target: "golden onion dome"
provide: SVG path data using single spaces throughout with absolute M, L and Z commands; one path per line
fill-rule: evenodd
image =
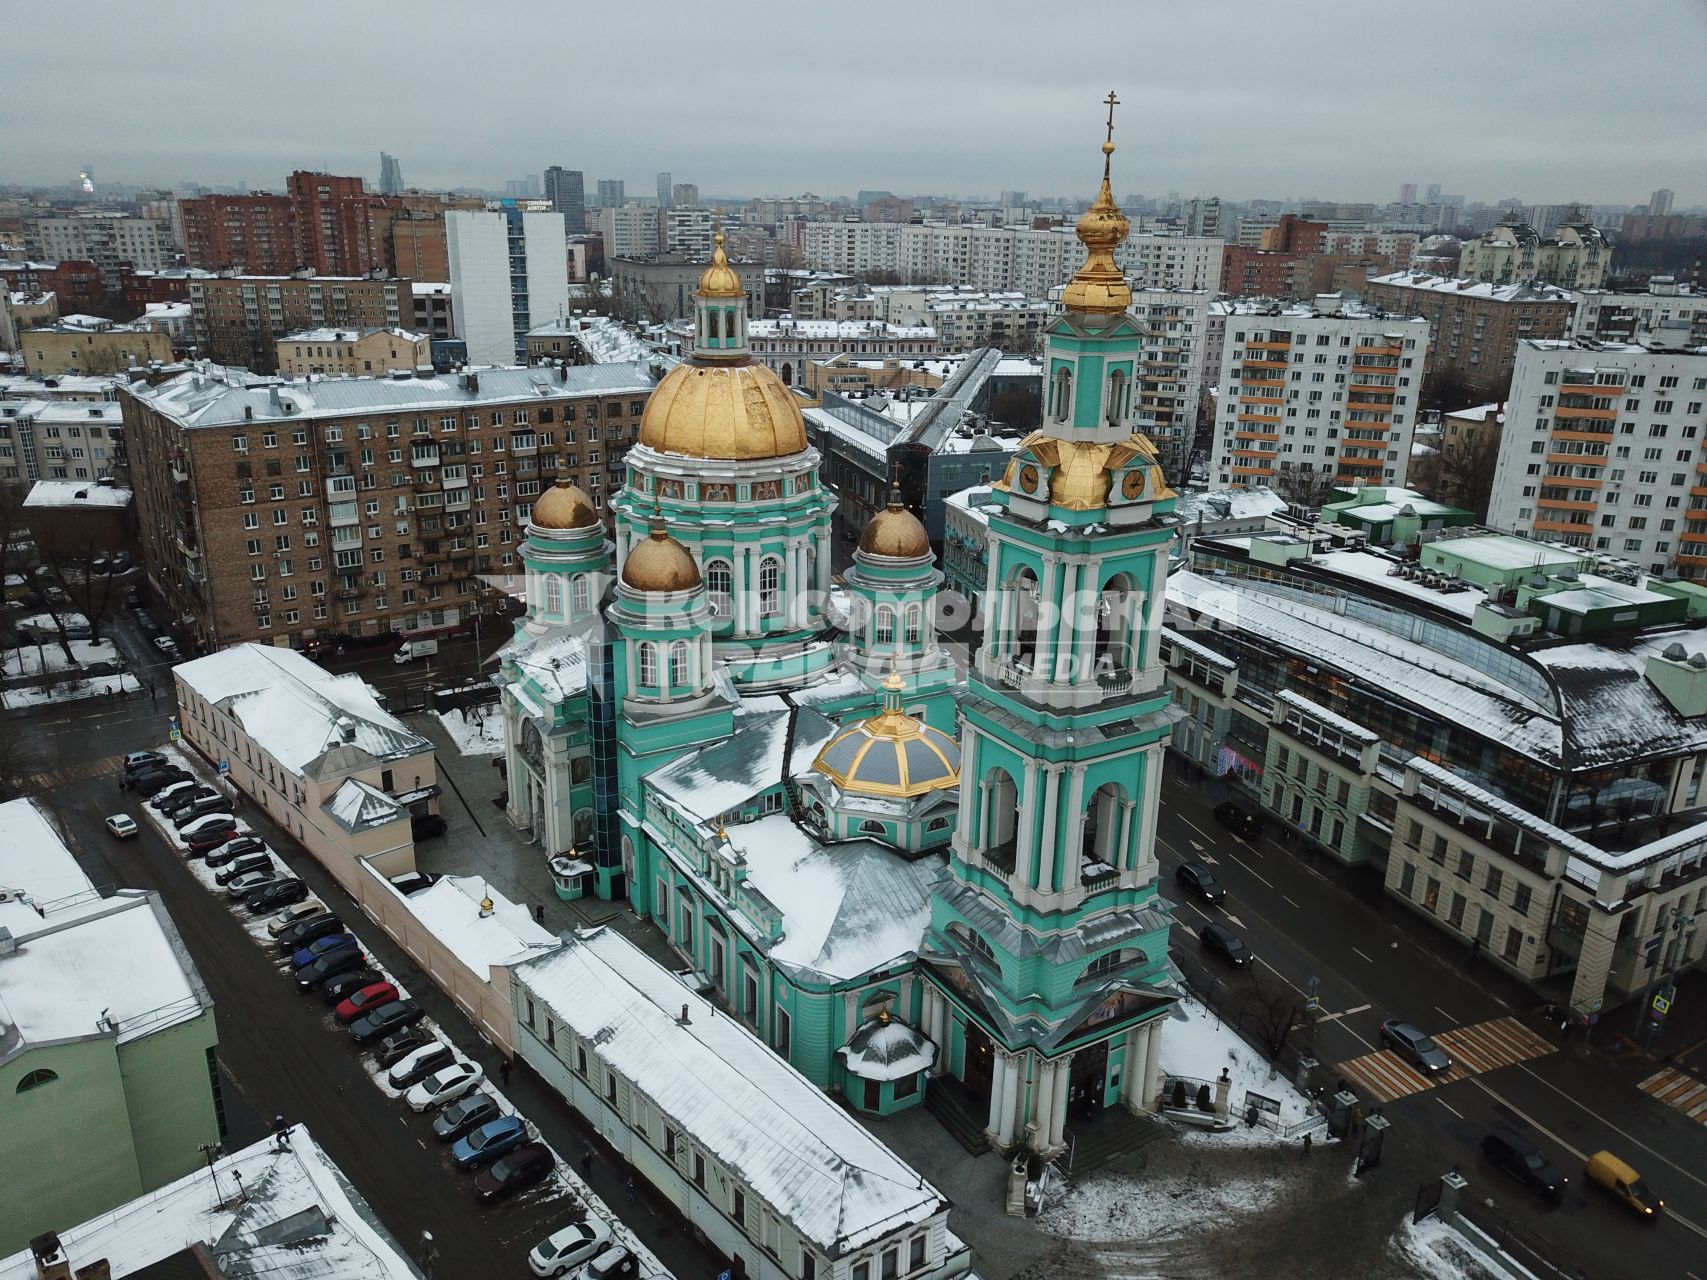
M 701 582 L 700 571 L 692 556 L 685 547 L 668 533 L 662 519 L 655 516 L 649 537 L 630 548 L 621 572 L 621 581 L 632 589 L 643 592 L 673 593 L 698 587 Z
M 650 448 L 689 457 L 736 460 L 761 460 L 794 455 L 808 448 L 803 419 L 794 398 L 776 375 L 762 365 L 749 363 L 678 364 L 658 383 L 646 405 L 639 440 Z
M 725 238 L 720 228 L 714 236 L 714 249 L 710 265 L 701 276 L 696 295 L 703 298 L 745 298 L 745 292 L 738 275 L 729 263 L 724 248 Z
M 1113 257 L 1114 250 L 1127 238 L 1131 225 L 1113 199 L 1110 180 L 1110 159 L 1116 148 L 1110 139 L 1103 144 L 1104 172 L 1098 196 L 1077 224 L 1075 233 L 1088 250 L 1087 259 L 1063 291 L 1062 304 L 1069 311 L 1094 314 L 1119 314 L 1132 306 L 1131 289 Z M 1111 106 L 1110 133 L 1112 129 L 1112 110 Z
M 931 555 L 928 533 L 920 520 L 893 496 L 887 507 L 868 522 L 858 542 L 858 549 L 863 553 L 894 558 L 916 558 Z
M 811 767 L 851 793 L 892 798 L 907 798 L 959 785 L 960 753 L 952 737 L 906 714 L 898 705 L 904 682 L 893 672 L 885 682 L 885 707 L 877 716 L 839 730 L 819 752 Z
M 597 511 L 588 495 L 566 477 L 562 477 L 541 495 L 534 505 L 530 523 L 540 528 L 568 530 L 592 527 L 600 523 Z

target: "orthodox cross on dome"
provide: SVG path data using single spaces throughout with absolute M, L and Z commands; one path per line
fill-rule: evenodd
M 1107 128 L 1106 141 L 1112 142 L 1112 136 L 1114 108 L 1121 103 L 1112 89 L 1104 100 L 1108 107 Z

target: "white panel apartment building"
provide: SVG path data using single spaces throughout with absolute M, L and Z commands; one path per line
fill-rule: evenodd
M 525 337 L 530 328 L 568 315 L 566 238 L 562 213 L 452 211 L 446 214 L 446 236 L 455 333 L 466 341 L 471 365 L 510 365 L 525 362 Z M 512 287 L 519 280 L 527 293 L 518 299 Z M 512 259 L 520 255 L 522 270 L 516 273 Z M 519 241 L 512 250 L 512 233 Z
M 1519 344 L 1489 514 L 1490 525 L 1626 558 L 1653 574 L 1672 572 L 1694 581 L 1707 581 L 1707 478 L 1703 436 L 1707 431 L 1707 346 L 1682 349 L 1613 342 L 1526 340 Z
M 1219 382 L 1218 409 L 1211 463 L 1211 484 L 1222 487 L 1270 485 L 1284 472 L 1331 473 L 1339 484 L 1404 485 L 1429 339 L 1429 322 L 1350 306 L 1332 294 L 1332 309 L 1255 302 L 1228 307 Z
M 598 229 L 602 235 L 604 251 L 607 262 L 617 258 L 649 258 L 660 252 L 660 210 L 653 206 L 615 206 L 600 209 L 597 214 Z
M 1683 346 L 1707 344 L 1707 295 L 1666 275 L 1649 279 L 1646 292 L 1624 293 L 1599 289 L 1572 290 L 1575 305 L 1570 328 L 1570 337 Z
M 118 289 L 120 263 L 129 263 L 140 270 L 163 270 L 177 264 L 169 224 L 155 219 L 99 215 L 74 216 L 30 219 L 24 225 L 26 256 L 37 261 L 85 260 L 95 262 L 108 289 Z

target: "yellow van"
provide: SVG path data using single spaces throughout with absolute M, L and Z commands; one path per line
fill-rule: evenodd
M 1664 1206 L 1664 1201 L 1650 1189 L 1632 1167 L 1608 1151 L 1600 1151 L 1591 1156 L 1585 1166 L 1586 1177 L 1641 1216 L 1652 1219 Z

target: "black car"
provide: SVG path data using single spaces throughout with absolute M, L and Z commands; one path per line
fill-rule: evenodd
M 226 865 L 240 857 L 267 852 L 267 847 L 261 839 L 250 837 L 245 837 L 232 840 L 209 852 L 204 859 L 209 867 L 218 867 Z
M 555 1156 L 545 1144 L 536 1141 L 523 1144 L 503 1156 L 479 1174 L 475 1181 L 475 1190 L 480 1199 L 488 1202 L 504 1198 L 521 1189 L 542 1182 L 555 1168 Z
M 1505 1170 L 1530 1189 L 1555 1199 L 1563 1196 L 1568 1180 L 1567 1176 L 1551 1163 L 1536 1145 L 1526 1137 L 1509 1129 L 1499 1128 L 1488 1133 L 1482 1140 L 1481 1147 L 1484 1154 L 1492 1163 Z
M 440 877 L 435 874 L 416 871 L 407 873 L 391 878 L 391 883 L 401 895 L 408 896 L 430 887 L 437 882 Z
M 1224 900 L 1226 891 L 1203 864 L 1193 861 L 1181 863 L 1175 874 L 1176 883 L 1183 888 L 1210 903 L 1218 903 Z
M 215 884 L 224 888 L 240 875 L 255 871 L 271 871 L 274 866 L 271 856 L 266 853 L 254 853 L 236 859 L 214 875 Z
M 1245 840 L 1255 840 L 1261 837 L 1263 830 L 1263 819 L 1257 814 L 1232 801 L 1227 801 L 1215 807 L 1213 811 L 1215 818 Z
M 125 602 L 125 607 L 133 611 L 143 608 L 141 591 L 136 588 L 132 588 L 127 591 Z
M 413 1026 L 425 1017 L 425 1010 L 414 999 L 401 999 L 382 1005 L 356 1019 L 349 1028 L 352 1038 L 357 1045 L 365 1044 L 406 1027 Z
M 153 807 L 165 817 L 174 818 L 182 810 L 202 799 L 218 798 L 219 792 L 204 784 L 183 788 L 162 799 L 153 802 Z
M 230 814 L 234 812 L 234 804 L 230 797 L 222 795 L 202 797 L 174 811 L 172 815 L 175 828 L 180 831 L 195 819 L 215 813 Z
M 438 1043 L 432 1051 L 423 1053 L 411 1060 L 408 1070 L 401 1071 L 394 1067 L 387 1077 L 387 1081 L 393 1088 L 405 1089 L 426 1078 L 442 1068 L 450 1065 L 457 1060 L 454 1050 L 447 1044 Z M 424 1043 L 433 1044 L 432 1038 L 428 1037 Z
M 253 915 L 281 909 L 286 906 L 306 900 L 308 896 L 308 887 L 301 879 L 288 878 L 276 881 L 252 892 L 244 898 L 246 909 Z
M 365 967 L 343 973 L 326 980 L 321 986 L 321 997 L 326 1004 L 335 1006 L 354 993 L 374 984 L 388 981 L 384 974 L 374 969 Z
M 496 1101 L 489 1093 L 482 1091 L 461 1098 L 449 1105 L 434 1119 L 432 1127 L 436 1139 L 441 1142 L 453 1142 L 487 1122 L 498 1118 L 503 1114 Z
M 374 1048 L 376 1060 L 381 1067 L 388 1068 L 415 1051 L 432 1042 L 433 1036 L 423 1028 L 416 1027 L 386 1036 Z
M 328 912 L 321 912 L 294 923 L 281 932 L 276 939 L 278 949 L 289 955 L 320 938 L 345 931 L 343 923 L 338 915 Z
M 1200 938 L 1205 949 L 1217 954 L 1234 966 L 1241 967 L 1249 964 L 1254 956 L 1241 937 L 1225 926 L 1216 922 L 1204 925 L 1200 932 Z
M 145 797 L 151 797 L 161 790 L 178 782 L 191 780 L 192 775 L 180 768 L 166 767 L 141 771 L 124 779 L 121 785 L 124 789 L 133 790 Z
M 162 635 L 162 629 L 155 619 L 145 610 L 139 609 L 133 612 L 139 628 L 150 640 Z
M 305 992 L 316 989 L 327 979 L 355 968 L 366 965 L 367 959 L 359 947 L 347 947 L 319 958 L 296 972 L 296 981 L 299 991 Z
M 434 814 L 415 816 L 411 821 L 413 840 L 420 841 L 442 836 L 448 828 L 448 823 L 442 816 Z

